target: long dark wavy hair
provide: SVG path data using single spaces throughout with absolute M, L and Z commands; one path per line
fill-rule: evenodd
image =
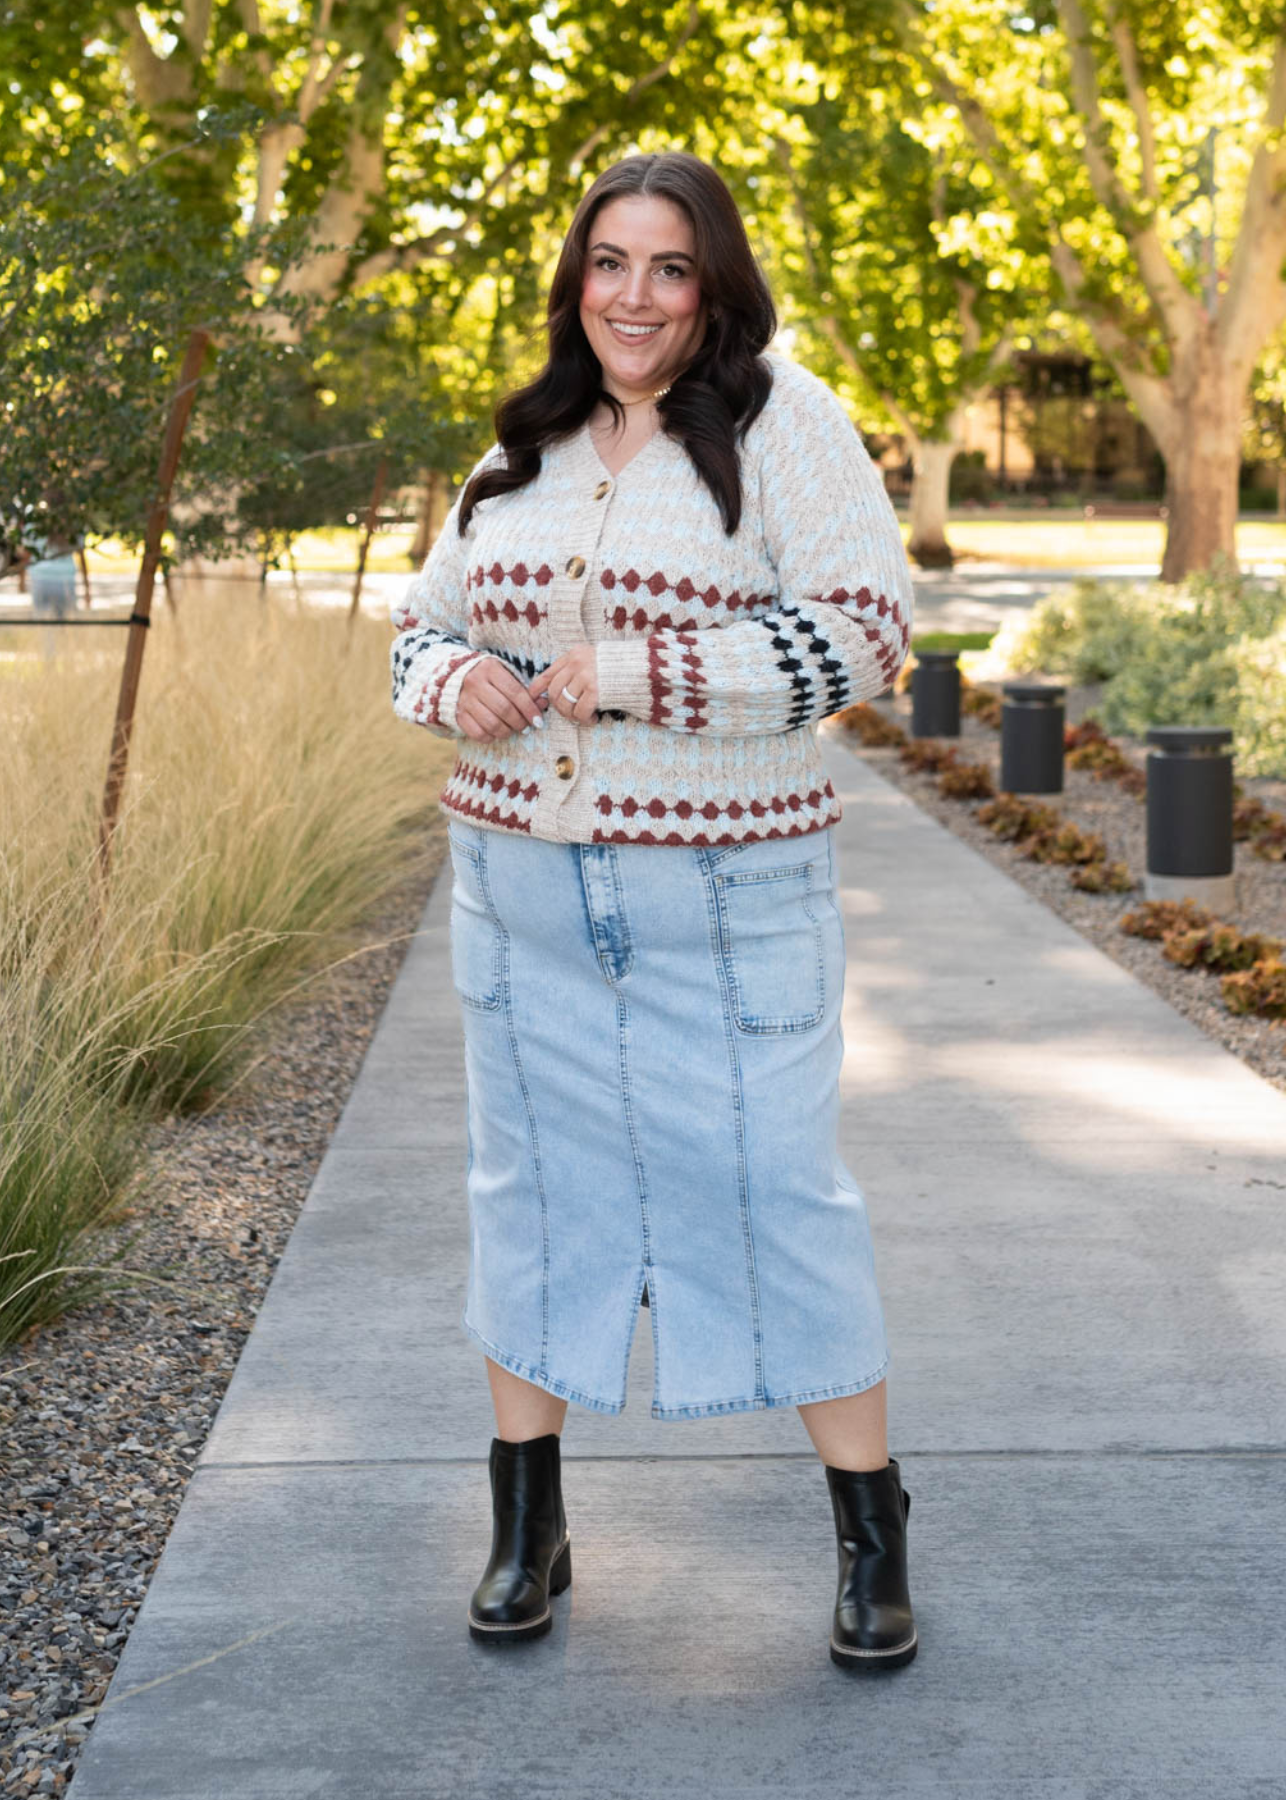
M 506 454 L 507 466 L 492 465 L 471 478 L 462 497 L 458 527 L 463 536 L 474 506 L 484 498 L 516 491 L 537 478 L 544 446 L 569 436 L 585 422 L 601 398 L 620 419 L 624 409 L 601 385 L 601 366 L 586 337 L 578 315 L 588 249 L 596 214 L 603 205 L 619 196 L 658 195 L 682 208 L 692 225 L 697 276 L 710 313 L 703 342 L 657 404 L 661 429 L 684 445 L 698 473 L 719 506 L 727 534 L 735 533 L 741 517 L 742 491 L 738 445 L 765 404 L 772 387 L 771 366 L 761 353 L 776 331 L 777 316 L 769 288 L 752 251 L 736 201 L 717 170 L 693 154 L 678 151 L 628 156 L 598 175 L 577 206 L 552 281 L 548 304 L 548 361 L 535 381 L 505 397 L 495 409 L 495 435 Z

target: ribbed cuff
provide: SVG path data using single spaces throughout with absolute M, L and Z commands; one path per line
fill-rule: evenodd
M 595 646 L 599 710 L 619 710 L 646 718 L 651 710 L 648 641 L 643 638 L 620 641 L 604 641 Z
M 438 705 L 438 717 L 440 726 L 455 735 L 464 735 L 456 720 L 456 707 L 462 683 L 471 670 L 490 653 L 486 651 L 480 651 L 475 655 L 470 657 L 453 670 L 443 686 Z

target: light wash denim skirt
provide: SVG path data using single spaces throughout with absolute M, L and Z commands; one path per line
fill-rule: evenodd
M 646 1283 L 655 1354 L 653 1417 L 683 1419 L 818 1401 L 867 1389 L 886 1374 L 888 1355 L 864 1195 L 837 1150 L 845 949 L 832 829 L 723 847 L 557 842 L 486 828 L 450 813 L 452 974 L 464 1021 L 471 1251 L 462 1326 L 494 1361 L 547 1391 L 602 1413 L 625 1407 L 627 1363 Z

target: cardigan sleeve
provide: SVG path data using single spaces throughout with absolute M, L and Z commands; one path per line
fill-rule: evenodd
M 758 494 L 765 548 L 778 578 L 777 602 L 765 613 L 727 625 L 659 630 L 646 637 L 597 645 L 599 709 L 617 708 L 656 725 L 714 735 L 769 734 L 800 727 L 888 688 L 909 651 L 914 589 L 898 523 L 880 474 L 837 395 L 819 379 L 795 368 L 776 408 L 771 401 L 746 437 L 748 447 L 760 425 Z M 754 460 L 745 456 L 747 515 L 755 503 Z
M 470 669 L 492 652 L 473 648 L 468 641 L 470 613 L 466 572 L 474 520 L 462 538 L 458 528 L 460 503 L 468 478 L 502 454 L 495 443 L 472 469 L 422 566 L 389 612 L 397 631 L 390 648 L 393 711 L 401 719 L 422 726 L 439 736 L 465 736 L 457 723 L 455 710 L 461 686 Z

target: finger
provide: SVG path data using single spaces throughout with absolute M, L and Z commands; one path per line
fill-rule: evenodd
M 497 696 L 491 703 L 496 711 L 504 710 L 504 716 L 512 718 L 515 728 L 520 730 L 542 718 L 540 707 L 517 676 L 507 672 L 505 682 L 495 684 L 494 691 Z
M 475 697 L 473 704 L 474 716 L 480 721 L 483 736 L 489 738 L 499 735 L 506 735 L 496 714 L 485 702 Z
M 562 682 L 569 674 L 567 659 L 561 656 L 534 677 L 528 685 L 528 691 L 535 696 L 546 692 L 552 700 Z
M 509 732 L 524 731 L 530 722 L 528 716 L 507 697 L 502 697 L 493 702 L 493 709 L 504 724 Z

